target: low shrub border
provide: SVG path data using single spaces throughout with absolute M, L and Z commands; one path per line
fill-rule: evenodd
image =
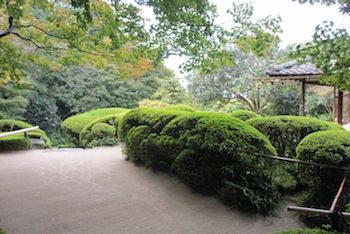
M 268 137 L 273 146 L 276 148 L 278 155 L 282 156 L 291 157 L 295 157 L 296 155 L 295 150 L 300 141 L 306 136 L 314 132 L 328 130 L 339 130 L 346 131 L 342 126 L 332 122 L 324 121 L 313 118 L 308 117 L 296 116 L 273 116 L 269 117 L 253 118 L 246 121 L 246 122 L 257 129 L 261 132 Z
M 86 125 L 80 133 L 79 138 L 80 144 L 84 147 L 93 147 L 99 145 L 103 145 L 108 144 L 106 145 L 116 144 L 117 142 L 117 131 L 119 124 L 120 121 L 128 111 L 126 111 L 121 113 L 109 115 L 102 117 L 90 122 L 90 123 Z M 109 126 L 113 127 L 114 131 L 113 137 L 111 133 L 104 141 L 101 136 L 94 135 L 92 130 L 96 124 L 101 124 L 99 123 L 104 123 L 109 125 Z
M 248 110 L 239 110 L 232 112 L 230 115 L 233 117 L 238 118 L 244 121 L 248 120 L 249 119 L 261 117 L 260 115 Z
M 51 148 L 51 142 L 44 131 L 40 129 L 39 129 L 34 130 L 27 133 L 28 139 L 25 139 L 24 134 L 14 135 L 12 136 L 14 137 L 8 137 L 0 138 L 1 144 L 6 144 L 3 142 L 7 141 L 8 147 L 2 145 L 2 149 L 5 150 L 8 148 L 8 150 L 16 150 L 15 148 L 15 144 L 18 144 L 18 150 L 30 149 L 31 148 L 31 144 L 28 145 L 27 141 L 31 139 L 28 138 L 36 138 L 44 140 L 45 144 L 45 148 Z M 0 132 L 8 132 L 33 127 L 33 126 L 23 121 L 16 120 L 10 119 L 1 119 L 0 122 Z
M 276 154 L 275 150 L 266 137 L 258 131 L 242 121 L 224 114 L 214 113 L 194 113 L 181 114 L 165 125 L 162 131 L 154 131 L 154 125 L 148 113 L 147 118 L 136 119 L 136 126 L 132 127 L 133 122 L 129 121 L 129 131 L 127 131 L 125 151 L 129 159 L 136 163 L 148 166 L 156 170 L 171 171 L 177 175 L 188 185 L 196 191 L 217 196 L 225 203 L 231 206 L 257 210 L 264 213 L 279 200 L 280 195 L 272 180 L 269 170 L 272 165 L 271 161 L 256 157 L 252 154 L 259 153 Z M 140 119 L 147 119 L 142 124 Z
M 79 135 L 83 128 L 92 121 L 107 115 L 122 113 L 123 112 L 128 111 L 128 109 L 122 108 L 101 108 L 103 109 L 98 109 L 72 116 L 64 120 L 61 125 L 61 128 L 63 132 L 71 136 L 75 141 L 75 143 L 79 144 Z

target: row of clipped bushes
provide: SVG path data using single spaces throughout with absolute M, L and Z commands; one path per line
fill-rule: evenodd
M 147 166 L 153 169 L 176 174 L 183 181 L 197 191 L 209 194 L 214 194 L 229 205 L 254 208 L 261 211 L 265 211 L 279 199 L 280 195 L 279 185 L 286 185 L 286 168 L 282 165 L 291 165 L 256 156 L 261 153 L 276 155 L 276 149 L 279 154 L 304 160 L 344 167 L 348 166 L 350 149 L 348 145 L 350 134 L 339 125 L 311 118 L 286 116 L 262 117 L 248 113 L 243 113 L 228 115 L 216 113 L 167 111 L 147 108 L 139 108 L 128 113 L 121 119 L 118 130 L 119 139 L 126 142 L 125 151 L 126 157 L 135 163 Z M 328 207 L 343 176 L 343 171 L 333 172 L 327 169 L 292 165 L 289 169 L 293 170 L 293 175 L 298 177 L 298 182 L 304 191 L 305 195 L 301 205 L 312 207 Z M 340 209 L 344 209 L 346 201 L 349 201 L 349 192 L 344 190 L 344 195 L 339 205 Z M 235 115 L 243 120 L 231 117 Z
M 44 131 L 40 129 L 37 129 L 33 131 L 27 132 L 27 137 L 24 136 L 24 134 L 18 134 L 0 138 L 0 150 L 1 152 L 5 151 L 22 150 L 32 149 L 32 145 L 30 139 L 31 138 L 42 139 L 45 143 L 45 148 L 51 148 L 51 142 Z M 0 119 L 0 132 L 3 133 L 22 129 L 29 128 L 33 127 L 33 126 L 25 122 L 17 120 L 7 119 Z
M 264 212 L 278 200 L 280 195 L 273 183 L 270 176 L 269 166 L 270 162 L 253 156 L 255 153 L 276 154 L 275 149 L 264 135 L 243 121 L 224 114 L 216 113 L 164 111 L 148 108 L 140 108 L 127 113 L 120 123 L 118 131 L 119 138 L 126 141 L 125 153 L 128 159 L 138 164 L 144 165 L 153 169 L 176 174 L 182 181 L 198 192 L 217 196 L 228 205 L 255 209 Z
M 71 142 L 76 146 L 80 147 L 91 147 L 103 145 L 115 145 L 118 141 L 118 127 L 120 119 L 130 110 L 123 108 L 103 108 L 95 110 L 76 115 L 68 118 L 61 123 L 61 128 L 65 134 L 69 137 Z M 171 110 L 192 111 L 196 111 L 192 107 L 184 105 L 170 105 L 161 109 L 165 110 Z

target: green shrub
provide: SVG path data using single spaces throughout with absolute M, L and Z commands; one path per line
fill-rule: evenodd
M 22 129 L 26 128 L 30 128 L 33 127 L 33 126 L 23 121 L 8 119 L 0 119 L 0 132 L 8 132 Z M 51 142 L 44 131 L 40 129 L 36 129 L 36 130 L 28 132 L 27 133 L 28 137 L 31 138 L 38 138 L 44 140 L 45 144 L 45 148 L 51 148 Z M 24 149 L 23 146 L 24 148 L 23 144 L 21 144 L 20 149 Z M 23 134 L 21 133 L 20 135 L 24 135 L 24 132 Z
M 249 119 L 254 118 L 261 117 L 261 116 L 251 111 L 247 110 L 237 110 L 230 114 L 233 117 L 238 118 L 244 121 L 245 121 Z
M 278 155 L 289 157 L 295 157 L 295 150 L 300 141 L 306 136 L 314 132 L 326 130 L 344 130 L 342 126 L 334 123 L 320 120 L 313 118 L 298 116 L 275 116 L 271 117 L 267 117 L 255 118 L 247 120 L 246 122 L 257 129 L 261 132 L 268 137 L 273 146 L 276 148 Z
M 274 147 L 270 144 L 266 137 L 258 131 L 242 121 L 223 114 L 215 113 L 187 113 L 175 118 L 165 126 L 161 132 L 152 132 L 152 125 L 135 126 L 128 131 L 125 151 L 127 156 L 138 163 L 143 164 L 157 170 L 167 171 L 171 168 L 182 180 L 196 191 L 208 194 L 215 194 L 226 203 L 232 206 L 257 209 L 262 212 L 266 211 L 279 199 L 279 194 L 271 179 L 268 164 L 272 162 L 254 156 L 255 153 L 277 154 Z
M 182 111 L 195 112 L 196 110 L 196 109 L 190 106 L 182 104 L 177 104 L 175 105 L 171 105 L 164 107 L 164 109 L 173 110 Z
M 171 110 L 164 108 L 137 108 L 127 113 L 120 121 L 118 128 L 118 138 L 120 142 L 125 142 L 128 131 L 132 128 L 137 126 L 144 125 L 148 126 L 152 128 L 151 132 L 158 133 L 162 131 L 163 127 L 173 119 L 181 115 L 188 113 L 187 111 L 179 111 Z
M 109 125 L 114 127 L 114 129 L 118 129 L 119 122 L 122 117 L 128 112 L 126 110 L 125 112 L 116 114 L 108 115 L 97 119 L 93 121 L 86 125 L 80 133 L 79 138 L 80 144 L 84 147 L 92 147 L 96 146 L 91 142 L 98 142 L 98 145 L 103 145 L 103 141 L 102 143 L 100 139 L 99 141 L 93 133 L 92 135 L 92 129 L 96 124 L 101 123 L 105 123 Z M 115 130 L 115 133 L 113 137 L 114 138 L 114 144 L 118 143 L 117 142 L 117 130 Z M 108 145 L 112 144 L 110 143 L 112 142 L 107 142 Z
M 0 152 L 10 151 L 21 150 L 26 150 L 31 149 L 31 145 L 30 138 L 26 137 L 22 134 L 16 134 L 18 135 L 14 135 L 0 138 Z
M 293 229 L 291 230 L 287 230 L 274 233 L 275 234 L 334 234 L 337 232 L 329 232 L 324 230 L 318 229 Z
M 328 131 L 316 132 L 305 137 L 299 144 L 296 150 L 297 154 L 297 158 L 304 161 L 308 161 L 316 163 L 348 168 L 350 167 L 350 133 L 345 131 L 335 131 L 330 130 Z M 335 195 L 344 176 L 344 171 L 340 170 L 323 167 L 301 166 L 298 166 L 298 172 L 301 182 L 305 187 L 304 196 L 302 201 L 302 205 L 306 206 L 329 209 L 331 205 Z M 344 211 L 347 202 L 350 201 L 350 191 L 349 187 L 350 183 L 348 182 L 344 190 L 337 206 L 337 209 Z
M 2 229 L 0 227 L 0 234 L 6 234 L 6 232 Z
M 61 127 L 62 131 L 71 136 L 76 142 L 78 145 L 79 139 L 79 135 L 83 128 L 92 121 L 104 116 L 108 115 L 121 113 L 126 111 L 129 109 L 121 108 L 101 108 L 103 109 L 99 109 L 72 116 L 66 119 L 62 122 Z

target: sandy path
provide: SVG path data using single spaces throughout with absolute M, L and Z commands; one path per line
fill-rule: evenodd
M 227 208 L 213 198 L 192 193 L 190 189 L 172 177 L 162 174 L 156 174 L 151 171 L 141 167 L 137 167 L 123 158 L 120 147 L 111 147 L 88 150 L 58 151 L 49 151 L 41 150 L 4 154 L 0 154 L 0 225 L 8 234 L 15 233 L 25 234 L 88 233 L 100 234 L 125 233 L 148 233 L 152 234 L 185 233 L 254 233 L 258 234 L 269 233 L 284 229 L 302 227 L 293 213 L 285 211 L 286 203 L 276 211 L 277 216 L 264 218 L 259 216 L 248 216 Z

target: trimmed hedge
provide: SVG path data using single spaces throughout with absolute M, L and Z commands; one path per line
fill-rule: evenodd
M 108 115 L 121 113 L 127 111 L 128 111 L 128 109 L 122 108 L 101 108 L 103 109 L 98 109 L 80 114 L 73 116 L 70 117 L 64 120 L 61 125 L 61 130 L 62 128 L 63 132 L 71 136 L 74 140 L 79 141 L 79 135 L 83 128 L 92 121 L 104 116 Z
M 79 138 L 80 144 L 84 147 L 93 147 L 99 145 L 103 145 L 108 144 L 106 145 L 116 144 L 117 142 L 117 131 L 120 119 L 129 111 L 126 111 L 121 113 L 109 115 L 102 117 L 90 122 L 90 123 L 86 125 L 80 133 Z M 93 135 L 92 129 L 95 125 L 100 123 L 104 123 L 107 124 L 112 127 L 113 127 L 114 131 L 114 132 L 113 136 L 106 137 L 105 142 L 104 141 L 101 137 L 94 134 Z
M 0 119 L 0 132 L 8 132 L 33 127 L 33 126 L 23 121 L 16 120 L 10 119 Z M 4 141 L 11 141 L 7 143 L 8 145 L 9 143 L 9 150 L 16 150 L 14 146 L 15 142 L 19 143 L 18 144 L 18 150 L 30 149 L 31 148 L 31 144 L 28 145 L 26 142 L 28 140 L 24 139 L 20 139 L 22 137 L 14 137 L 13 139 L 5 137 L 6 138 L 0 138 L 0 141 L 3 141 L 1 144 L 6 144 Z M 36 138 L 44 140 L 45 144 L 45 148 L 51 148 L 51 142 L 44 131 L 40 129 L 36 129 L 36 130 L 28 132 L 27 135 L 29 138 Z M 19 135 L 21 135 L 25 138 L 23 133 Z M 6 147 L 6 146 L 3 147 L 4 151 Z
M 31 149 L 32 145 L 31 144 L 30 138 L 26 137 L 22 134 L 17 134 L 19 135 L 14 135 L 1 138 L 0 139 L 0 152 L 10 151 L 21 150 L 26 150 Z
M 279 199 L 280 195 L 273 183 L 270 172 L 273 161 L 253 156 L 257 153 L 276 154 L 275 150 L 266 137 L 258 131 L 242 121 L 224 114 L 216 113 L 190 113 L 182 114 L 175 118 L 173 114 L 169 114 L 173 120 L 166 124 L 157 125 L 153 122 L 152 113 L 156 116 L 161 116 L 161 119 L 167 119 L 165 109 L 162 116 L 157 110 L 141 109 L 127 113 L 135 116 L 129 119 L 127 130 L 125 153 L 133 162 L 166 172 L 172 170 L 179 178 L 196 191 L 206 194 L 216 195 L 225 203 L 231 206 L 255 209 L 261 212 L 265 212 Z
M 290 230 L 287 230 L 274 233 L 275 234 L 334 234 L 337 232 L 331 232 L 319 229 L 294 229 Z
M 145 125 L 150 127 L 154 133 L 160 133 L 165 125 L 175 118 L 181 115 L 188 113 L 188 111 L 179 111 L 173 110 L 166 108 L 137 108 L 127 113 L 120 121 L 118 128 L 118 138 L 120 142 L 126 142 L 126 137 L 131 128 L 136 127 L 141 125 Z
M 335 123 L 319 120 L 314 118 L 298 116 L 273 116 L 271 117 L 267 117 L 255 118 L 247 120 L 246 122 L 257 129 L 268 137 L 273 146 L 276 148 L 278 155 L 289 157 L 295 157 L 296 155 L 295 150 L 300 141 L 306 136 L 314 132 L 328 130 L 341 130 L 345 131 L 343 127 Z
M 170 105 L 163 108 L 165 109 L 172 110 L 181 111 L 196 112 L 196 109 L 190 106 L 181 104 L 176 104 L 174 105 Z
M 230 114 L 233 117 L 238 118 L 244 121 L 248 120 L 249 119 L 261 117 L 259 114 L 257 114 L 254 112 L 247 110 L 237 110 Z
M 329 131 L 316 132 L 305 137 L 299 144 L 296 150 L 298 159 L 323 164 L 348 168 L 350 167 L 350 132 L 329 130 Z M 304 197 L 302 203 L 307 206 L 329 209 L 341 182 L 344 176 L 344 172 L 345 171 L 321 167 L 300 166 L 297 167 L 301 183 L 303 183 L 305 187 Z M 350 190 L 349 188 L 350 182 L 348 182 L 346 188 L 343 192 L 337 208 L 344 211 L 346 203 L 350 201 Z

